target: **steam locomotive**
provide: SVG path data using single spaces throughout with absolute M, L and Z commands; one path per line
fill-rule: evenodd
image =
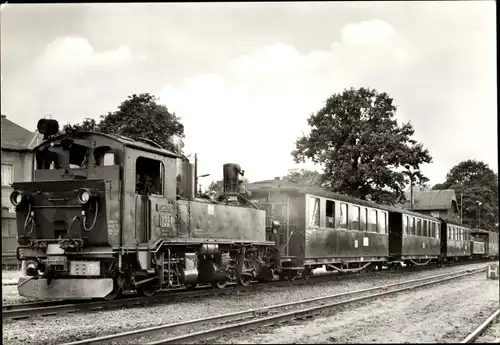
M 254 279 L 272 279 L 280 268 L 280 258 L 273 241 L 266 240 L 268 233 L 277 229 L 265 227 L 265 211 L 259 209 L 240 193 L 240 178 L 244 173 L 238 164 L 224 164 L 224 194 L 220 201 L 195 197 L 195 178 L 193 164 L 147 139 L 135 141 L 125 137 L 92 132 L 73 132 L 69 130 L 61 134 L 56 120 L 42 118 L 37 126 L 40 133 L 44 135 L 44 141 L 34 149 L 34 173 L 32 182 L 15 182 L 10 200 L 16 206 L 18 235 L 17 258 L 22 261 L 27 275 L 19 280 L 18 289 L 21 296 L 44 298 L 115 298 L 127 290 L 134 289 L 142 295 L 153 295 L 158 289 L 209 283 L 221 289 L 230 282 L 247 285 Z
M 17 259 L 23 262 L 24 276 L 19 279 L 18 290 L 21 296 L 41 298 L 98 298 L 113 299 L 131 289 L 147 297 L 162 289 L 210 284 L 221 289 L 231 282 L 244 286 L 254 281 L 307 278 L 315 268 L 325 266 L 328 270 L 349 271 L 400 265 L 418 265 L 479 257 L 498 257 L 498 234 L 471 230 L 461 225 L 409 211 L 361 200 L 319 189 L 303 187 L 279 181 L 250 184 L 251 199 L 242 189 L 240 177 L 245 173 L 238 164 L 224 164 L 223 169 L 223 191 L 217 200 L 196 194 L 196 165 L 146 139 L 133 140 L 123 136 L 91 132 L 59 131 L 57 120 L 41 119 L 37 127 L 45 140 L 34 149 L 33 182 L 14 182 L 10 201 L 16 206 L 18 237 Z

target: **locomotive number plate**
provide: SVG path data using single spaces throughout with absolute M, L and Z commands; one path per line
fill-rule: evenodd
M 172 227 L 172 216 L 168 215 L 164 215 L 163 214 L 159 215 L 159 226 L 162 228 Z

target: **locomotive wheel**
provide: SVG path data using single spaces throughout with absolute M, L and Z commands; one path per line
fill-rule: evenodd
M 104 297 L 104 299 L 109 301 L 112 300 L 113 300 L 121 296 L 123 292 L 123 290 L 122 288 L 116 280 L 121 278 L 116 278 L 114 279 L 113 280 L 113 289 L 109 294 Z
M 248 273 L 252 268 L 248 260 L 246 258 L 239 263 L 238 262 L 237 271 L 237 281 L 238 285 L 245 286 L 249 286 L 253 279 L 252 275 Z
M 150 282 L 139 285 L 136 289 L 137 291 L 141 296 L 148 297 L 153 296 L 156 292 L 156 287 L 154 283 L 153 282 Z
M 225 280 L 221 280 L 216 282 L 212 282 L 212 287 L 216 288 L 223 289 L 225 288 L 228 282 L 227 279 L 223 279 Z

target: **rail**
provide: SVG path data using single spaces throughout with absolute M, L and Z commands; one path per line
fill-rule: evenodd
M 486 269 L 475 269 L 448 273 L 435 276 L 422 278 L 338 294 L 259 308 L 177 323 L 157 326 L 115 334 L 86 339 L 64 344 L 65 345 L 101 344 L 111 342 L 128 340 L 132 343 L 147 343 L 151 345 L 155 344 L 188 343 L 199 341 L 204 341 L 239 331 L 267 326 L 313 314 L 344 305 L 368 300 L 379 297 L 446 281 L 481 272 Z M 191 331 L 212 325 L 225 325 L 196 332 Z M 169 334 L 170 338 L 161 338 L 164 334 Z M 293 309 L 304 305 L 305 309 Z M 158 337 L 152 342 L 152 337 Z M 355 296 L 351 299 L 342 299 Z
M 474 342 L 499 315 L 500 313 L 500 309 L 497 309 L 494 313 L 489 316 L 482 324 L 469 334 L 466 338 L 461 341 L 461 343 L 470 343 Z M 499 342 L 500 339 L 496 339 L 495 343 Z

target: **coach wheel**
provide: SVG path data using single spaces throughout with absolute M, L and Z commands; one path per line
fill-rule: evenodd
M 302 275 L 304 280 L 309 280 L 311 274 L 311 270 L 307 268 L 304 270 Z
M 297 277 L 297 275 L 295 271 L 288 271 L 287 278 L 287 280 L 292 281 L 294 281 Z

